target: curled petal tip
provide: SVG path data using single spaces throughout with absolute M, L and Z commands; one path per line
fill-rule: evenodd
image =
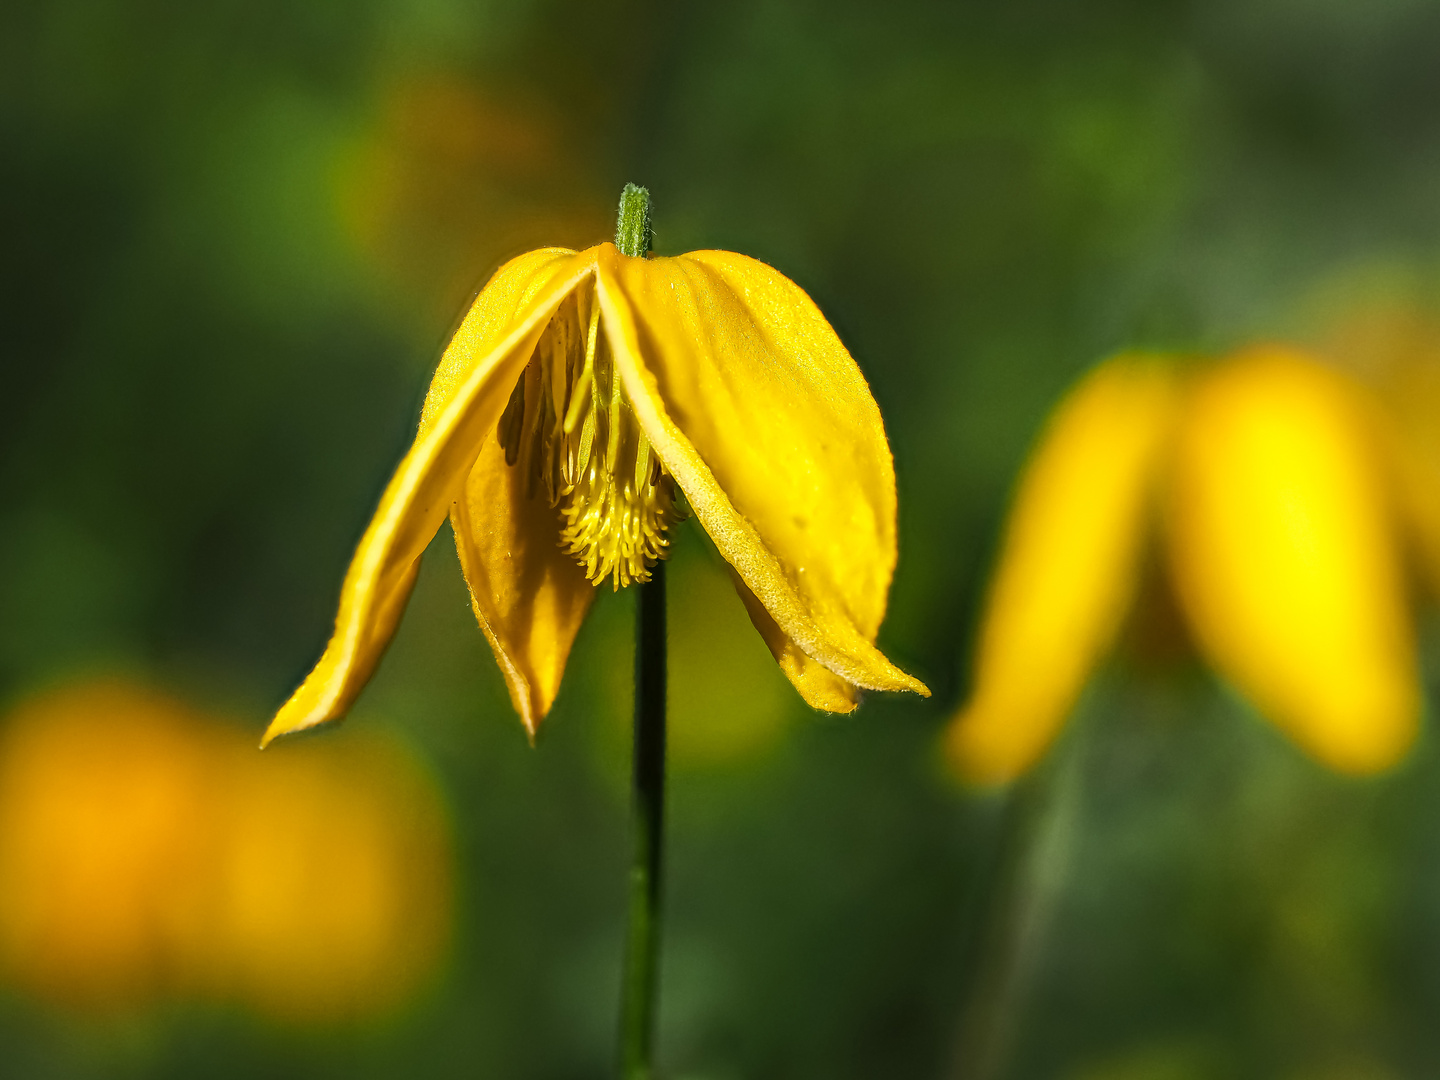
M 536 746 L 539 728 L 539 718 L 536 717 L 527 709 L 520 716 L 528 744 L 532 749 Z
M 282 724 L 278 714 L 266 728 L 259 743 L 259 750 L 265 750 L 276 739 L 294 729 Z
M 286 730 L 277 730 L 273 722 L 270 727 L 266 729 L 258 745 L 258 749 L 262 751 L 267 749 L 276 739 L 288 733 Z
M 841 664 L 834 663 L 836 658 L 832 654 L 821 662 L 844 681 L 864 690 L 886 692 L 911 692 L 927 698 L 931 696 L 929 688 L 920 680 L 896 667 L 870 642 L 860 642 L 861 648 L 854 651 L 861 655 L 840 655 Z
M 307 718 L 298 722 L 288 721 L 285 717 L 286 710 L 282 708 L 264 732 L 259 744 L 259 749 L 264 750 L 273 742 L 280 737 L 313 728 L 325 722 L 327 718 L 312 719 Z
M 923 682 L 896 667 L 875 650 L 870 660 L 869 669 L 863 672 L 846 672 L 846 677 L 851 679 L 856 685 L 868 690 L 898 692 L 912 692 L 926 698 L 931 697 L 931 691 Z

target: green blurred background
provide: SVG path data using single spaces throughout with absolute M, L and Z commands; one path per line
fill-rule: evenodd
M 1083 368 L 1120 347 L 1220 348 L 1293 326 L 1319 288 L 1378 266 L 1430 272 L 1440 245 L 1440 8 L 1424 0 L 976 3 L 755 0 L 680 5 L 562 0 L 8 0 L 0 15 L 0 692 L 6 701 L 97 672 L 127 672 L 258 731 L 319 654 L 349 554 L 413 430 L 430 368 L 467 297 L 504 258 L 539 245 L 585 246 L 607 237 L 620 185 L 633 179 L 654 193 L 658 253 L 725 247 L 768 261 L 810 291 L 861 364 L 885 415 L 899 474 L 901 556 L 881 647 L 936 692 L 929 702 L 874 696 L 850 718 L 812 716 L 773 667 L 700 530 L 686 525 L 673 563 L 671 840 L 660 1043 L 662 1074 L 679 1079 L 1008 1077 L 1144 1080 L 1236 1077 L 1357 1080 L 1440 1075 L 1440 763 L 1429 735 L 1402 769 L 1377 781 L 1339 780 L 1308 761 L 1189 659 L 1118 660 L 1101 675 L 1049 766 L 1010 797 L 965 795 L 941 775 L 934 740 L 965 689 L 965 661 L 1009 486 L 1047 409 Z M 396 732 L 438 775 L 453 816 L 459 892 L 452 954 L 422 994 L 383 1020 L 320 1028 L 271 1023 L 237 1010 L 164 999 L 96 1018 L 0 992 L 0 1073 L 18 1077 L 606 1077 L 612 1068 L 623 905 L 633 595 L 602 595 L 538 746 L 530 749 L 470 611 L 447 527 L 434 542 L 396 644 L 348 723 L 318 738 L 342 741 L 361 726 Z M 1433 625 L 1425 641 L 1432 702 L 1439 659 Z

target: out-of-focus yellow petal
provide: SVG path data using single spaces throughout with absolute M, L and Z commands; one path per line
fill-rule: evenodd
M 512 702 L 532 738 L 557 695 L 569 651 L 597 591 L 575 560 L 560 549 L 558 515 L 543 492 L 527 498 L 525 473 L 506 464 L 504 450 L 496 437 L 487 438 L 467 480 L 463 499 L 452 509 L 451 520 L 474 611 L 506 679 Z
M 1268 347 L 1250 350 L 1221 365 L 1196 385 L 1180 425 L 1169 508 L 1171 560 L 1178 594 L 1199 643 L 1218 669 L 1305 749 L 1335 769 L 1355 773 L 1375 772 L 1397 762 L 1415 737 L 1419 704 L 1413 632 L 1405 606 L 1399 558 L 1360 393 L 1341 376 L 1288 349 Z
M 953 720 L 946 742 L 952 762 L 966 779 L 987 784 L 1007 782 L 1033 764 L 1054 736 L 1101 654 L 1109 648 L 1133 597 L 1155 477 L 1173 421 L 1176 395 L 1174 374 L 1165 362 L 1121 356 L 1099 367 L 1074 389 L 1054 414 L 1018 485 L 980 631 L 972 695 Z
M 632 259 L 607 244 L 599 248 L 597 288 L 609 344 L 639 422 L 704 528 L 779 629 L 801 651 L 852 684 L 873 689 L 927 691 L 922 683 L 894 667 L 874 646 L 895 561 L 895 493 L 892 461 L 877 406 L 853 360 L 806 293 L 770 267 L 736 254 L 706 251 L 674 258 Z
M 492 434 L 514 384 L 557 305 L 594 269 L 594 249 L 581 253 L 552 249 L 525 254 L 502 267 L 480 293 L 447 348 L 433 380 L 417 439 L 392 478 L 353 558 L 344 583 L 334 634 L 317 666 L 276 715 L 261 741 L 341 717 L 373 672 L 397 625 L 417 573 L 419 557 L 455 500 L 483 441 Z

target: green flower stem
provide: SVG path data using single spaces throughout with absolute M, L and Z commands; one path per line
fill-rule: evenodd
M 663 855 L 666 733 L 666 640 L 665 563 L 657 562 L 651 570 L 651 580 L 638 587 L 632 804 L 632 840 L 628 932 L 622 988 L 620 1044 L 622 1080 L 651 1080 L 658 979 Z M 617 215 L 616 246 L 626 256 L 644 258 L 651 250 L 652 234 L 649 191 L 628 182 L 622 191 Z
M 632 794 L 632 856 L 630 874 L 629 921 L 621 1006 L 621 1080 L 650 1080 L 658 982 L 665 783 L 666 718 L 666 618 L 664 562 L 656 562 L 649 582 L 639 586 L 636 655 L 635 715 Z

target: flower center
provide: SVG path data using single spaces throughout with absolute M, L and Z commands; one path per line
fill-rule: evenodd
M 543 491 L 562 518 L 560 545 L 597 585 L 612 576 L 614 588 L 650 580 L 650 567 L 665 556 L 669 541 L 665 530 L 685 517 L 677 503 L 675 482 L 655 456 L 622 390 L 620 377 L 599 328 L 600 309 L 593 289 L 567 297 L 543 334 L 499 421 L 498 436 L 508 465 L 519 468 L 526 480 L 526 497 L 535 498 Z

